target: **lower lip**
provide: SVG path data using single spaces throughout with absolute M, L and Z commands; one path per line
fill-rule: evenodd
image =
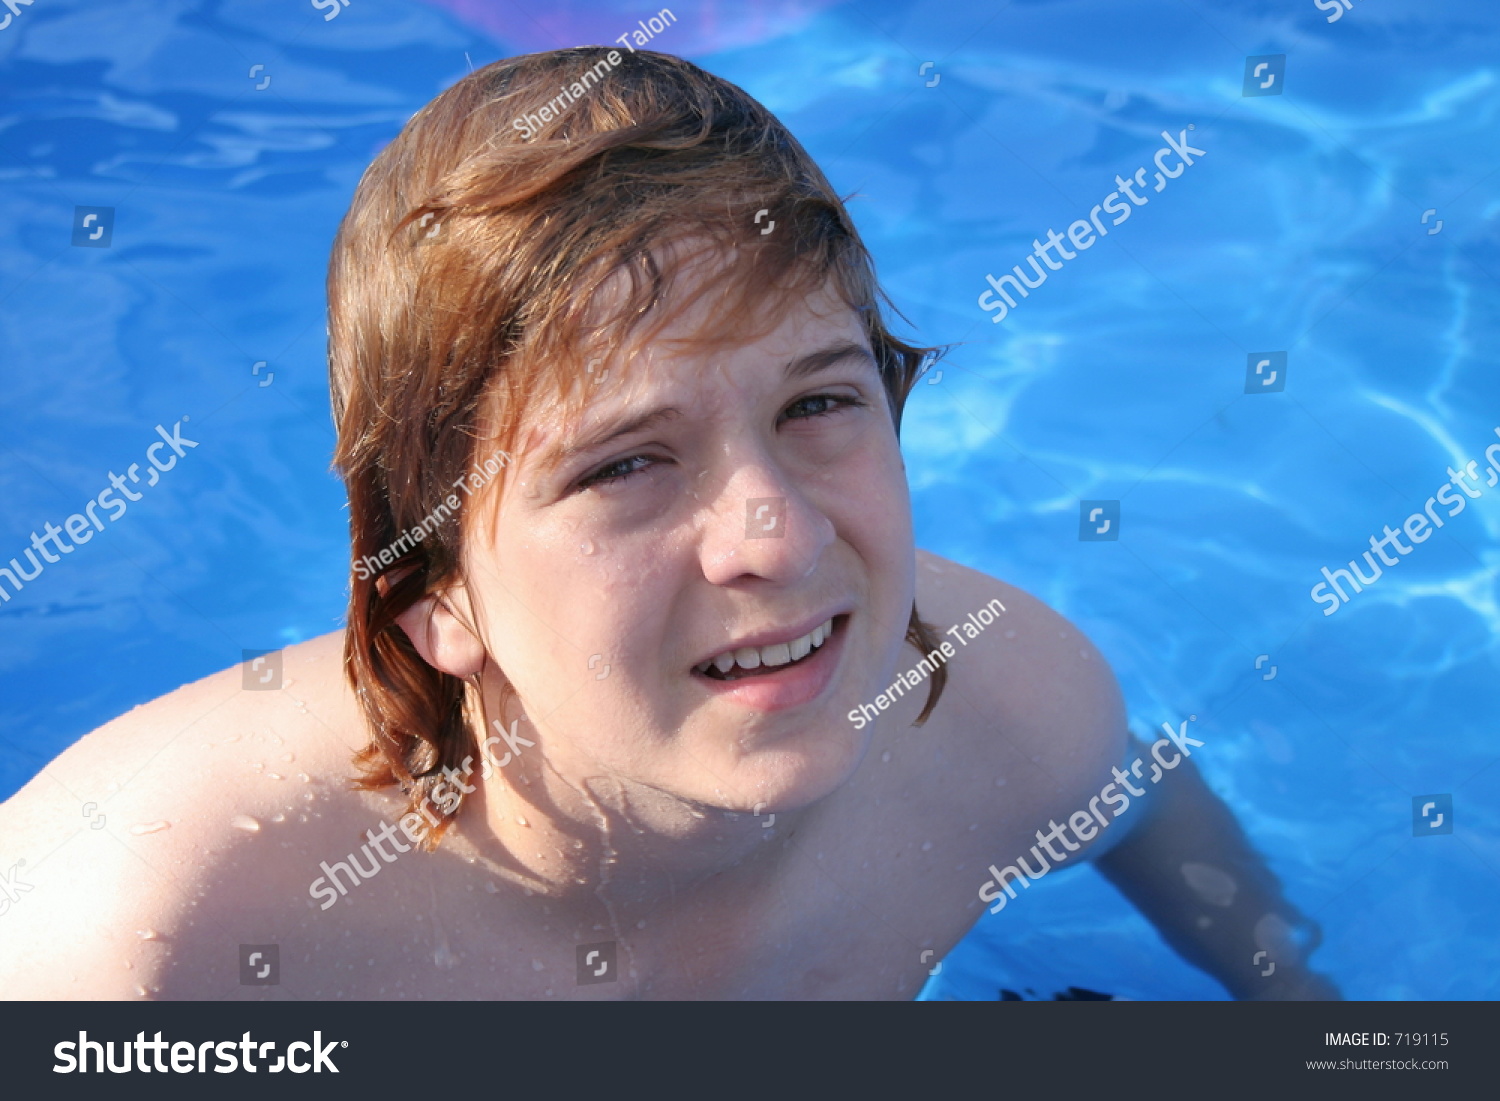
M 757 711 L 772 712 L 798 707 L 818 698 L 831 682 L 837 667 L 848 620 L 847 616 L 835 617 L 833 632 L 820 648 L 799 663 L 782 668 L 777 672 L 748 677 L 730 681 L 718 680 L 696 672 L 691 674 L 697 682 L 718 697 Z

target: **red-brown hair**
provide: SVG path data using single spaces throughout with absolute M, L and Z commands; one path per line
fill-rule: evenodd
M 345 648 L 345 669 L 370 725 L 370 742 L 356 757 L 361 788 L 401 785 L 415 808 L 429 797 L 444 768 L 478 756 L 475 688 L 425 663 L 395 621 L 417 601 L 461 578 L 460 524 L 442 506 L 477 456 L 515 448 L 518 427 L 531 405 L 548 394 L 570 405 L 580 400 L 592 348 L 621 346 L 648 317 L 653 330 L 667 317 L 663 304 L 687 252 L 670 246 L 692 241 L 726 258 L 712 285 L 746 306 L 831 283 L 860 318 L 880 369 L 896 428 L 907 396 L 935 349 L 910 346 L 888 332 L 871 261 L 843 204 L 807 153 L 779 121 L 741 89 L 679 58 L 585 46 L 491 63 L 458 82 L 415 115 L 365 172 L 334 242 L 328 280 L 331 385 L 338 440 L 334 462 L 347 484 L 354 569 Z M 906 638 L 925 655 L 939 644 L 913 607 Z M 919 724 L 927 719 L 946 683 L 946 669 L 939 664 Z M 624 295 L 600 296 L 606 280 L 629 288 Z M 725 317 L 765 316 L 766 311 L 730 308 Z

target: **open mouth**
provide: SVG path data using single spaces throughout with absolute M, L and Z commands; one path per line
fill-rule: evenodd
M 722 681 L 734 681 L 769 676 L 805 663 L 812 659 L 848 617 L 840 615 L 831 618 L 806 635 L 788 642 L 759 647 L 746 647 L 725 652 L 695 667 L 693 671 L 710 679 Z

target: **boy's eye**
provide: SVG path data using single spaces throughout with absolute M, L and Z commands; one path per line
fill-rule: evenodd
M 852 397 L 829 394 L 818 394 L 799 399 L 787 408 L 786 419 L 809 419 L 815 417 L 828 415 L 843 407 L 856 407 L 865 404 L 860 400 Z
M 585 489 L 593 486 L 621 481 L 645 468 L 645 466 L 637 465 L 656 461 L 649 455 L 635 455 L 606 464 L 587 476 L 578 483 L 578 489 Z
M 598 468 L 577 482 L 577 490 L 621 482 L 663 460 L 651 455 L 639 454 L 611 462 Z M 790 405 L 783 416 L 784 420 L 805 420 L 830 415 L 845 407 L 859 407 L 865 404 L 862 400 L 854 397 L 830 394 L 817 394 L 799 399 Z

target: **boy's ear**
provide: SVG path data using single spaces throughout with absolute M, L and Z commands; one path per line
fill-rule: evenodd
M 397 622 L 424 660 L 439 671 L 458 677 L 467 677 L 483 669 L 487 656 L 484 645 L 455 610 L 455 606 L 465 613 L 469 611 L 467 597 L 460 585 L 442 594 L 434 594 L 422 598 L 397 617 Z

